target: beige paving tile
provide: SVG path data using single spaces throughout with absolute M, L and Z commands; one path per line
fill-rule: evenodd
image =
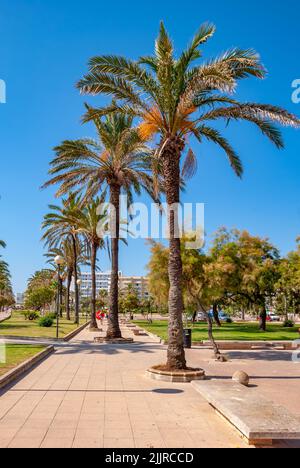
M 43 439 L 42 437 L 36 438 L 35 437 L 29 438 L 25 438 L 17 437 L 9 444 L 8 448 L 16 448 L 20 449 L 23 448 L 30 449 L 39 448 L 41 443 Z
M 133 439 L 123 438 L 119 439 L 115 438 L 109 438 L 111 439 L 105 438 L 104 439 L 104 448 L 135 448 L 135 444 Z
M 0 393 L 0 447 L 26 447 L 37 446 L 55 448 L 97 448 L 101 447 L 116 448 L 125 448 L 143 447 L 147 448 L 238 447 L 247 448 L 235 431 L 230 429 L 189 385 L 176 385 L 148 380 L 145 376 L 145 369 L 154 363 L 165 362 L 165 348 L 145 337 L 143 345 L 123 348 L 94 345 L 92 341 L 94 334 L 85 331 L 69 345 L 58 351 L 16 384 L 10 391 Z M 214 363 L 207 351 L 190 350 L 187 354 L 191 365 L 204 367 L 209 375 L 224 375 L 227 379 L 243 362 L 243 368 L 257 378 L 252 380 L 278 403 L 285 401 L 289 409 L 300 416 L 299 389 L 299 380 L 295 379 L 295 367 L 285 360 L 267 362 L 263 359 L 237 359 L 232 354 L 232 362 L 222 366 Z M 274 386 L 274 376 L 281 377 Z M 300 446 L 296 441 L 291 446 Z M 83 342 L 91 342 L 87 347 Z M 178 393 L 169 392 L 176 389 Z
M 43 448 L 61 448 L 65 449 L 72 448 L 73 443 L 73 439 L 67 438 L 59 438 L 61 439 L 55 438 L 49 438 L 47 437 L 42 443 L 40 447 Z

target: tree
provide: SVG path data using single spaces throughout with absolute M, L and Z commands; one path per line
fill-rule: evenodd
M 25 308 L 30 309 L 39 310 L 44 309 L 52 303 L 55 298 L 56 292 L 54 288 L 50 286 L 46 286 L 42 287 L 38 287 L 27 291 L 26 295 L 25 304 Z
M 112 271 L 110 295 L 110 310 L 107 334 L 107 338 L 121 338 L 121 332 L 118 319 L 119 275 L 120 208 L 120 194 L 125 193 L 128 198 L 128 203 L 131 204 L 133 199 L 133 192 L 140 196 L 142 187 L 153 197 L 152 180 L 150 175 L 151 163 L 151 151 L 146 147 L 137 130 L 133 128 L 133 118 L 119 114 L 114 114 L 103 120 L 97 117 L 93 120 L 97 133 L 98 141 L 88 140 L 65 141 L 55 149 L 56 157 L 51 163 L 52 168 L 49 172 L 53 177 L 46 183 L 45 187 L 55 184 L 61 184 L 56 196 L 63 195 L 71 189 L 80 188 L 85 191 L 83 200 L 88 201 L 102 190 L 103 195 L 109 190 L 111 224 L 111 255 Z
M 184 304 L 186 309 L 190 308 L 196 311 L 201 311 L 205 314 L 208 324 L 208 335 L 213 347 L 215 355 L 218 360 L 224 360 L 214 339 L 213 334 L 213 324 L 209 314 L 212 304 L 215 299 L 215 290 L 211 286 L 209 279 L 206 272 L 206 267 L 209 262 L 209 258 L 200 250 L 187 248 L 186 243 L 195 241 L 195 237 L 193 233 L 185 234 L 181 240 L 181 254 L 183 269 L 182 284 Z M 150 290 L 154 297 L 162 291 L 160 296 L 162 305 L 167 301 L 169 287 L 170 287 L 168 275 L 168 265 L 169 249 L 157 242 L 151 242 L 151 257 L 148 265 Z
M 294 251 L 289 253 L 286 258 L 281 259 L 278 268 L 280 276 L 276 285 L 277 291 L 276 299 L 277 311 L 285 315 L 287 320 L 289 317 L 289 313 L 294 313 L 299 310 L 300 306 L 300 237 L 297 241 L 297 249 Z
M 75 220 L 74 222 L 74 217 L 81 208 L 80 204 L 80 200 L 76 194 L 69 194 L 68 198 L 62 200 L 62 206 L 53 205 L 49 205 L 50 212 L 44 216 L 44 220 L 42 227 L 45 231 L 42 239 L 50 249 L 59 247 L 59 246 L 63 240 L 68 240 L 72 243 L 73 253 L 73 270 L 75 294 L 75 323 L 79 325 L 79 298 L 78 275 L 78 235 Z
M 31 309 L 39 310 L 44 309 L 51 304 L 54 300 L 56 295 L 57 287 L 57 283 L 56 274 L 55 270 L 44 269 L 34 273 L 34 275 L 29 278 L 25 295 L 25 307 Z
M 132 316 L 133 316 L 139 308 L 140 304 L 140 301 L 137 289 L 132 285 L 129 284 L 126 289 L 121 292 L 120 301 L 121 308 L 126 315 L 126 313 Z
M 169 251 L 165 246 L 160 243 L 153 241 L 149 241 L 150 244 L 151 254 L 149 262 L 147 266 L 148 273 L 149 287 L 149 291 L 156 305 L 156 306 L 164 308 L 168 306 L 168 301 L 170 285 L 169 280 L 168 273 Z
M 56 256 L 61 256 L 64 260 L 64 270 L 63 277 L 66 282 L 66 293 L 65 297 L 66 311 L 66 319 L 71 321 L 70 306 L 71 285 L 74 271 L 74 248 L 73 243 L 70 238 L 66 238 L 62 239 L 61 243 L 58 248 L 53 248 L 45 255 L 48 259 L 48 263 L 52 265 L 54 269 L 58 267 L 55 264 L 54 260 Z M 89 265 L 87 254 L 85 247 L 78 237 L 76 241 L 77 263 L 79 269 L 79 265 Z
M 14 304 L 14 300 L 11 282 L 11 276 L 8 264 L 1 258 L 2 256 L 0 255 L 0 311 L 4 307 L 6 307 Z M 5 242 L 0 240 L 0 247 L 5 248 L 6 246 Z
M 88 251 L 90 251 L 91 264 L 92 284 L 91 313 L 91 318 L 90 329 L 97 329 L 96 308 L 96 282 L 97 256 L 98 250 L 105 247 L 105 243 L 103 237 L 108 230 L 109 219 L 108 218 L 107 209 L 101 209 L 104 200 L 98 197 L 97 197 L 81 210 L 77 211 L 74 218 L 78 233 L 83 236 L 87 244 Z
M 183 152 L 188 152 L 185 161 L 182 165 L 182 171 L 185 177 L 193 175 L 196 169 L 196 157 L 189 145 L 190 137 L 194 137 L 201 143 L 205 140 L 211 141 L 224 150 L 235 173 L 241 177 L 243 170 L 241 160 L 230 144 L 210 122 L 221 121 L 229 122 L 244 120 L 254 124 L 280 149 L 284 145 L 279 131 L 272 122 L 299 127 L 299 120 L 288 112 L 275 106 L 253 103 L 241 103 L 232 97 L 239 80 L 248 77 L 264 78 L 266 74 L 257 54 L 252 50 L 233 49 L 210 61 L 194 64 L 202 55 L 199 47 L 214 35 L 215 27 L 210 24 L 202 25 L 188 48 L 176 59 L 173 44 L 162 22 L 156 43 L 154 55 L 143 57 L 137 62 L 123 57 L 113 56 L 100 56 L 92 58 L 89 65 L 89 72 L 77 85 L 82 93 L 94 95 L 105 94 L 113 97 L 115 101 L 105 107 L 98 109 L 88 109 L 85 122 L 103 115 L 124 113 L 140 119 L 139 131 L 143 139 L 153 139 L 159 142 L 157 153 L 158 166 L 162 167 L 169 214 L 170 245 L 169 272 L 170 289 L 169 296 L 169 340 L 167 369 L 186 369 L 186 363 L 183 342 L 183 332 L 182 261 L 180 253 L 180 240 L 178 234 L 178 208 L 180 201 L 180 172 Z
M 225 228 L 221 228 L 216 235 L 211 252 L 212 261 L 206 268 L 211 283 L 224 298 L 234 301 L 237 298 L 244 298 L 257 309 L 260 319 L 260 330 L 266 331 L 267 305 L 268 301 L 276 292 L 276 284 L 279 278 L 278 263 L 279 265 L 279 251 L 266 239 L 251 235 L 246 231 L 233 230 L 229 231 Z
M 103 309 L 109 305 L 109 295 L 107 290 L 103 289 L 101 289 L 98 294 L 97 300 L 96 302 L 98 308 Z

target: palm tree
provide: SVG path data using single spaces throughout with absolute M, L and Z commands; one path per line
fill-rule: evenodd
M 90 202 L 86 207 L 76 213 L 75 217 L 77 232 L 84 236 L 87 244 L 87 247 L 90 252 L 91 264 L 92 286 L 91 311 L 91 318 L 90 329 L 97 329 L 96 308 L 96 282 L 97 256 L 98 250 L 105 247 L 105 242 L 102 235 L 108 230 L 108 224 L 109 222 L 107 212 L 105 209 L 101 211 L 100 209 L 103 204 L 103 198 L 97 197 Z
M 133 192 L 140 195 L 142 187 L 153 197 L 152 182 L 150 171 L 150 164 L 152 152 L 146 147 L 137 130 L 132 127 L 134 119 L 124 115 L 114 114 L 103 120 L 97 117 L 93 121 L 97 130 L 98 141 L 87 139 L 72 141 L 66 141 L 55 149 L 57 156 L 51 163 L 50 173 L 53 177 L 44 187 L 59 183 L 61 184 L 56 196 L 64 195 L 70 190 L 80 187 L 85 190 L 83 201 L 88 201 L 102 190 L 103 195 L 109 190 L 110 199 L 111 253 L 112 272 L 111 277 L 110 300 L 110 311 L 108 323 L 107 338 L 122 338 L 118 319 L 119 273 L 120 208 L 120 196 L 122 192 L 126 194 L 130 205 L 133 200 Z
M 280 132 L 273 122 L 285 125 L 299 126 L 299 120 L 288 112 L 275 106 L 255 103 L 241 103 L 232 97 L 239 80 L 248 77 L 264 78 L 266 73 L 260 62 L 259 57 L 253 50 L 232 49 L 220 56 L 209 61 L 195 62 L 203 56 L 199 47 L 214 35 L 215 27 L 210 24 L 203 24 L 189 46 L 179 57 L 175 57 L 173 44 L 162 22 L 155 46 L 155 55 L 143 57 L 137 62 L 116 56 L 100 56 L 90 59 L 89 72 L 77 85 L 82 93 L 94 95 L 105 94 L 113 97 L 113 103 L 103 108 L 94 109 L 89 108 L 84 120 L 88 121 L 98 116 L 124 113 L 140 119 L 140 135 L 144 138 L 154 138 L 159 140 L 157 156 L 162 163 L 167 201 L 170 208 L 170 246 L 169 273 L 170 284 L 169 303 L 169 339 L 167 368 L 172 369 L 184 369 L 186 365 L 183 343 L 183 336 L 182 262 L 180 252 L 180 241 L 177 236 L 178 226 L 177 210 L 171 209 L 180 202 L 180 170 L 181 164 L 184 176 L 192 176 L 196 169 L 196 157 L 189 145 L 190 137 L 194 137 L 201 143 L 205 140 L 211 141 L 224 150 L 235 173 L 240 177 L 244 171 L 238 155 L 221 133 L 209 123 L 219 120 L 227 122 L 242 120 L 252 122 L 279 148 L 283 148 L 283 142 Z M 185 149 L 187 155 L 183 164 L 182 157 Z
M 66 319 L 71 321 L 70 306 L 70 297 L 71 285 L 73 277 L 74 269 L 74 253 L 73 242 L 68 238 L 64 238 L 59 246 L 59 247 L 50 249 L 45 255 L 48 259 L 48 263 L 50 263 L 55 269 L 56 267 L 54 260 L 56 256 L 61 256 L 64 260 L 64 264 L 65 270 L 64 275 L 66 282 L 66 295 L 65 299 L 66 309 Z M 76 249 L 77 253 L 77 258 L 78 270 L 80 265 L 89 265 L 86 249 L 82 242 L 77 238 L 77 245 Z
M 0 311 L 4 306 L 8 306 L 14 303 L 13 293 L 11 281 L 11 276 L 7 262 L 1 259 L 2 257 L 0 254 Z M 0 247 L 4 248 L 6 247 L 6 243 L 4 241 L 0 240 Z
M 62 206 L 49 205 L 50 212 L 44 216 L 44 220 L 42 227 L 45 231 L 42 237 L 46 244 L 50 248 L 57 248 L 61 244 L 62 240 L 67 240 L 71 242 L 73 250 L 73 270 L 75 294 L 75 323 L 79 325 L 79 298 L 78 275 L 78 236 L 76 224 L 74 217 L 79 210 L 81 209 L 80 200 L 76 194 L 70 194 L 68 198 L 62 200 Z

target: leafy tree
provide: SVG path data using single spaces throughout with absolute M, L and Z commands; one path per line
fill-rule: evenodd
M 212 260 L 206 268 L 212 286 L 215 290 L 216 294 L 228 300 L 234 300 L 242 297 L 255 307 L 259 314 L 260 320 L 260 329 L 266 331 L 267 306 L 268 301 L 276 292 L 276 283 L 279 278 L 278 266 L 279 262 L 279 252 L 267 239 L 263 239 L 257 236 L 252 236 L 246 231 L 230 230 L 223 228 L 216 235 L 211 252 L 211 256 Z
M 208 323 L 208 335 L 213 347 L 215 355 L 218 360 L 224 360 L 213 337 L 213 324 L 209 314 L 215 295 L 215 291 L 212 287 L 207 275 L 206 267 L 209 262 L 209 258 L 200 250 L 194 249 L 190 249 L 185 246 L 187 242 L 195 241 L 194 234 L 190 233 L 185 235 L 181 241 L 181 255 L 183 267 L 182 285 L 184 302 L 186 310 L 202 311 L 205 315 Z M 159 243 L 151 242 L 151 257 L 148 266 L 149 274 L 150 290 L 154 297 L 158 294 L 161 294 L 161 305 L 168 300 L 169 281 L 168 274 L 168 265 L 169 249 Z
M 149 241 L 150 245 L 151 253 L 150 260 L 147 266 L 148 272 L 149 287 L 149 291 L 153 299 L 156 306 L 164 308 L 168 306 L 168 301 L 170 285 L 169 280 L 168 273 L 169 251 L 165 246 L 160 243 L 153 241 Z
M 103 289 L 101 289 L 98 294 L 97 301 L 97 307 L 99 307 L 101 309 L 108 307 L 109 303 L 109 294 L 107 290 Z
M 175 57 L 174 46 L 162 22 L 156 43 L 154 54 L 135 61 L 112 55 L 95 57 L 90 60 L 88 73 L 77 85 L 82 93 L 94 95 L 105 94 L 113 97 L 114 101 L 106 107 L 98 109 L 89 108 L 84 120 L 88 121 L 104 115 L 123 113 L 139 119 L 139 131 L 142 138 L 159 142 L 156 154 L 157 163 L 153 167 L 155 174 L 158 167 L 163 171 L 166 196 L 170 211 L 169 221 L 170 241 L 169 274 L 170 287 L 169 294 L 169 339 L 167 368 L 172 369 L 185 369 L 186 363 L 183 342 L 183 330 L 182 261 L 180 253 L 180 240 L 178 236 L 178 219 L 177 212 L 180 201 L 180 170 L 186 178 L 196 172 L 196 157 L 191 147 L 193 137 L 201 143 L 205 140 L 214 143 L 225 152 L 234 171 L 240 177 L 243 171 L 241 159 L 219 130 L 213 124 L 220 121 L 228 124 L 233 121 L 246 121 L 254 124 L 279 148 L 283 148 L 283 142 L 280 132 L 273 122 L 283 125 L 299 126 L 299 120 L 284 110 L 270 104 L 242 103 L 232 97 L 239 80 L 250 77 L 264 78 L 266 73 L 260 62 L 258 54 L 252 50 L 232 49 L 213 60 L 197 62 L 202 56 L 200 47 L 214 35 L 215 27 L 210 24 L 202 25 L 189 46 L 179 57 Z M 185 151 L 186 157 L 184 163 L 181 159 Z
M 276 302 L 277 312 L 284 314 L 287 320 L 289 313 L 294 313 L 300 310 L 300 237 L 297 241 L 297 249 L 289 254 L 286 258 L 281 259 L 278 269 L 280 277 L 276 285 L 277 289 Z
M 31 289 L 26 293 L 25 306 L 27 309 L 31 309 L 38 310 L 44 309 L 52 303 L 55 298 L 56 292 L 54 286 L 42 286 Z
M 129 284 L 126 289 L 121 292 L 120 301 L 121 310 L 126 314 L 126 313 L 132 316 L 136 313 L 140 306 L 140 300 L 137 289 L 132 285 Z
M 153 196 L 152 185 L 152 180 L 150 176 L 151 162 L 151 152 L 140 136 L 137 130 L 133 128 L 133 118 L 119 114 L 114 114 L 103 120 L 95 116 L 93 120 L 97 133 L 97 141 L 86 139 L 71 141 L 65 141 L 55 149 L 57 157 L 52 161 L 50 173 L 53 177 L 45 186 L 61 184 L 57 194 L 59 196 L 67 193 L 71 189 L 80 189 L 85 190 L 84 200 L 90 200 L 101 191 L 104 195 L 109 190 L 111 223 L 111 255 L 112 271 L 110 295 L 110 310 L 107 334 L 107 338 L 121 338 L 121 332 L 118 319 L 119 273 L 120 208 L 120 195 L 123 193 L 127 195 L 129 205 L 133 200 L 133 194 L 141 195 L 142 187 Z

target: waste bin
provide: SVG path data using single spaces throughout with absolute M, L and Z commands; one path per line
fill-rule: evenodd
M 192 330 L 190 329 L 184 329 L 184 348 L 189 349 L 191 349 L 192 345 Z

